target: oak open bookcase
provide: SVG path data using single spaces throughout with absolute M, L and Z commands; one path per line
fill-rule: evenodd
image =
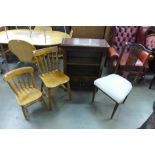
M 103 56 L 109 46 L 107 42 L 103 39 L 91 39 L 73 38 L 69 39 L 67 38 L 66 40 L 65 38 L 60 46 L 60 47 L 64 49 L 64 72 L 70 77 L 71 87 L 73 89 L 79 89 L 88 90 L 92 90 L 94 80 L 101 76 L 103 64 Z

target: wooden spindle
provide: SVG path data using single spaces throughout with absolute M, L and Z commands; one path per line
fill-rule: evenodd
M 44 63 L 46 72 L 48 72 L 47 62 L 45 56 L 44 57 Z
M 53 70 L 53 66 L 52 57 L 52 53 L 48 54 L 50 55 L 50 60 L 51 70 Z
M 39 57 L 36 58 L 37 62 L 38 69 L 40 76 L 42 73 L 42 72 L 40 64 L 40 60 L 39 59 L 38 61 Z
M 43 57 L 41 56 L 39 56 L 40 63 L 40 67 L 43 74 L 45 71 L 44 70 Z
M 18 91 L 21 92 L 21 91 L 18 85 L 14 79 L 12 79 L 13 83 Z
M 21 89 L 22 90 L 24 90 L 24 86 L 23 88 L 22 83 L 19 77 L 18 78 L 18 82 Z
M 27 79 L 26 77 L 27 80 L 28 88 L 32 87 L 31 86 L 29 75 L 30 74 L 26 74 Z
M 55 69 L 54 58 L 53 51 L 52 54 L 52 69 Z
M 35 84 L 34 75 L 35 74 L 31 73 L 32 83 L 33 87 L 35 87 Z
M 21 74 L 21 78 L 23 83 L 25 87 L 26 89 L 26 86 L 25 77 L 24 79 L 25 75 L 24 73 L 22 76 Z
M 48 53 L 47 58 L 48 70 L 51 71 L 52 69 L 50 59 L 50 53 L 49 55 Z
M 17 96 L 18 94 L 18 91 L 20 92 L 17 88 L 17 90 L 18 90 L 17 92 L 16 90 L 11 83 L 11 82 L 8 81 L 7 83 L 8 83 L 10 87 L 14 92 Z
M 56 66 L 59 70 L 59 61 L 58 56 L 58 52 L 56 52 Z

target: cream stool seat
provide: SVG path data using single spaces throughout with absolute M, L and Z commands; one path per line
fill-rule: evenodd
M 132 86 L 131 82 L 130 82 L 124 78 L 116 74 L 112 74 L 107 76 L 106 76 L 98 79 L 94 81 L 94 85 L 97 87 L 109 96 L 118 103 L 122 103 L 127 96 L 130 92 L 132 88 Z
M 92 102 L 94 102 L 94 100 L 95 94 L 97 89 L 99 89 L 105 94 L 108 96 L 116 103 L 112 113 L 111 118 L 112 119 L 117 109 L 119 104 L 122 103 L 124 103 L 126 99 L 133 87 L 131 83 L 131 82 L 128 81 L 128 80 L 121 76 L 116 74 L 111 74 L 109 75 L 108 75 L 104 77 L 99 78 L 94 81 L 95 88 L 93 94 Z

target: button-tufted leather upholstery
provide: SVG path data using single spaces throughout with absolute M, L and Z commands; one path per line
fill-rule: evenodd
M 119 54 L 122 49 L 125 42 L 135 42 L 136 40 L 136 35 L 138 31 L 138 26 L 116 26 L 115 29 L 115 34 L 113 38 L 113 46 L 118 52 Z
M 146 36 L 145 44 L 146 48 L 150 49 L 151 51 L 152 49 L 152 54 L 149 61 L 149 67 L 151 71 L 155 72 L 155 53 L 154 55 L 155 47 L 155 34 L 150 35 Z M 150 89 L 151 89 L 153 84 L 154 84 L 155 79 L 155 75 L 154 75 L 150 83 L 149 88 Z
M 123 50 L 124 52 L 129 49 L 123 49 L 124 47 L 125 42 L 138 43 L 144 44 L 145 40 L 145 35 L 149 27 L 131 26 L 114 26 L 116 27 L 112 27 L 111 38 L 110 36 L 109 44 L 112 46 L 108 49 L 107 54 L 107 56 L 105 60 L 105 66 L 107 61 L 109 62 L 109 65 L 111 72 L 114 72 L 117 61 L 119 57 L 119 55 Z M 142 52 L 143 54 L 143 56 L 140 56 L 139 60 L 140 61 L 136 63 L 137 69 L 141 66 L 143 66 L 143 59 L 141 61 L 141 58 L 143 58 L 147 57 L 147 54 Z M 146 64 L 144 71 L 145 72 L 147 70 L 148 66 Z

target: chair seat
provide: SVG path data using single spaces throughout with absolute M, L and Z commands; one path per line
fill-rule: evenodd
M 129 54 L 130 53 L 125 53 L 125 55 L 124 53 L 120 62 L 121 67 L 122 66 L 125 66 L 128 60 Z M 143 66 L 143 64 L 141 60 L 139 59 L 137 59 L 135 66 Z M 133 67 L 132 63 L 131 66 Z
M 69 81 L 69 77 L 62 72 L 58 70 L 54 70 L 54 71 L 43 74 L 42 75 L 41 77 L 40 75 L 41 80 L 42 80 L 46 87 L 51 88 L 57 87 L 58 86 L 64 84 Z
M 26 87 L 21 93 L 20 92 L 18 96 L 16 96 L 16 97 L 19 104 L 20 105 L 22 106 L 27 105 L 39 99 L 42 95 L 42 94 L 38 89 L 34 88 L 30 88 L 26 89 Z
M 130 92 L 132 88 L 132 86 L 131 82 L 130 82 L 124 78 L 116 74 L 112 74 L 101 78 L 99 78 L 94 81 L 94 85 L 100 89 L 106 94 L 109 96 L 118 103 L 122 103 L 126 97 Z
M 108 56 L 112 58 L 112 56 L 114 61 L 112 61 L 112 65 L 115 66 L 116 66 L 118 58 L 119 58 L 119 54 L 114 50 L 115 49 L 111 47 L 110 49 L 109 47 L 108 53 L 109 51 L 108 55 L 110 55 Z M 129 54 L 130 53 L 124 53 L 120 62 L 120 66 L 125 66 L 128 60 Z M 136 67 L 142 67 L 143 65 L 142 61 L 139 59 L 138 58 L 135 64 Z M 131 66 L 133 66 L 132 64 Z

